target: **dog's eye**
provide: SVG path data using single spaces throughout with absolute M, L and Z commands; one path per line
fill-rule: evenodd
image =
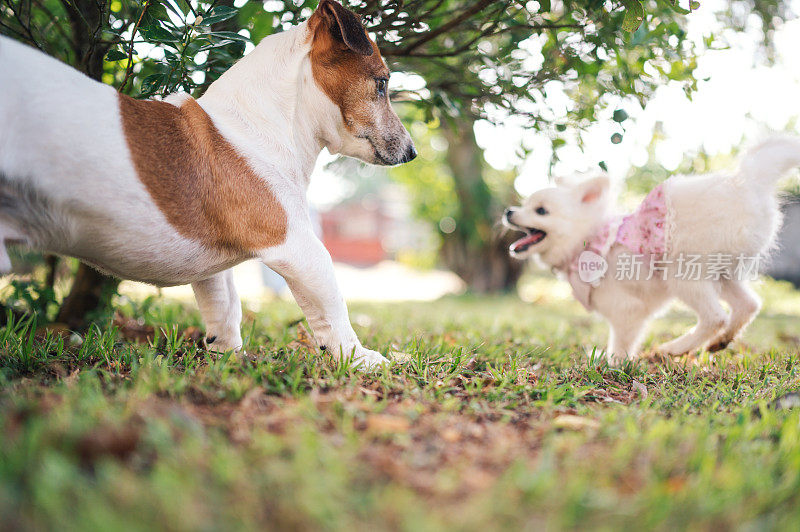
M 548 214 L 548 212 L 546 208 L 540 206 L 535 210 L 536 214 L 543 216 Z
M 376 83 L 377 93 L 379 97 L 384 97 L 386 94 L 386 92 L 388 81 L 386 78 L 377 78 Z

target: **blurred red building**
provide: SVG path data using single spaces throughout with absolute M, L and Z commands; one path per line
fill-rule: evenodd
M 385 185 L 376 193 L 369 193 L 347 200 L 319 213 L 322 240 L 334 261 L 359 266 L 371 266 L 385 260 L 395 259 L 398 252 L 407 249 L 415 250 L 424 249 L 431 246 L 432 235 L 430 229 L 424 224 L 411 218 L 410 206 L 403 190 L 399 186 Z
M 319 214 L 323 241 L 334 261 L 347 263 L 360 266 L 367 266 L 376 264 L 389 257 L 383 243 L 388 236 L 387 232 L 391 221 L 377 201 L 351 201 L 334 206 L 331 210 Z

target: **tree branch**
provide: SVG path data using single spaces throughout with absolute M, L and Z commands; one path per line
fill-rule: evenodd
M 493 0 L 480 0 L 447 23 L 429 32 L 410 44 L 400 49 L 395 55 L 408 55 L 414 50 L 456 27 L 493 3 Z
M 145 0 L 142 10 L 132 30 L 127 52 L 127 61 L 124 78 L 117 92 L 122 92 L 132 73 L 133 65 L 132 54 L 133 56 L 133 44 L 136 34 L 146 12 L 150 5 L 150 0 Z

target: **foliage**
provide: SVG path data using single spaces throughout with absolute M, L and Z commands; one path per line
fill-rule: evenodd
M 637 201 L 658 184 L 675 175 L 689 175 L 718 172 L 729 172 L 737 167 L 738 161 L 747 145 L 743 138 L 741 146 L 736 146 L 728 153 L 709 154 L 703 147 L 686 154 L 675 169 L 669 169 L 663 166 L 656 155 L 657 145 L 665 138 L 658 123 L 647 149 L 648 159 L 641 167 L 632 167 L 625 178 L 626 192 L 638 197 Z M 782 193 L 789 196 L 798 197 L 798 186 L 795 172 L 780 181 Z M 787 125 L 786 132 L 790 133 L 794 130 L 795 124 L 793 120 Z
M 7 307 L 17 312 L 24 314 L 30 313 L 41 317 L 43 320 L 52 319 L 57 306 L 56 295 L 53 287 L 48 286 L 44 283 L 29 279 L 11 279 L 8 285 L 2 292 L 6 292 L 3 297 Z
M 557 138 L 569 126 L 585 126 L 599 118 L 598 111 L 617 102 L 612 96 L 632 96 L 644 105 L 655 89 L 667 80 L 682 83 L 688 92 L 694 88 L 695 47 L 685 39 L 685 10 L 667 2 L 631 2 L 608 3 L 590 0 L 558 3 L 540 2 L 420 2 L 424 7 L 415 12 L 411 9 L 412 2 L 402 5 L 416 24 L 433 30 L 416 38 L 398 29 L 398 44 L 384 45 L 381 50 L 404 70 L 421 76 L 427 84 L 412 97 L 430 116 L 437 113 L 443 118 L 466 115 L 504 122 L 510 116 L 527 118 L 526 126 L 547 131 Z M 548 100 L 548 93 L 563 89 L 571 100 L 567 115 L 555 110 Z M 389 27 L 393 14 L 382 14 L 373 18 L 377 31 Z M 618 113 L 614 118 L 621 123 L 626 117 Z M 444 26 L 448 31 L 433 35 Z M 387 32 L 386 38 L 391 41 L 394 34 Z
M 710 155 L 702 148 L 695 153 L 686 154 L 676 169 L 668 169 L 659 162 L 656 152 L 659 143 L 665 139 L 660 124 L 657 124 L 647 148 L 648 159 L 642 166 L 631 168 L 625 179 L 626 191 L 641 198 L 657 185 L 674 175 L 687 175 L 707 173 L 715 171 L 729 171 L 735 167 L 737 150 L 729 154 Z
M 97 24 L 92 30 L 90 45 L 105 51 L 104 82 L 114 85 L 126 92 L 145 96 L 164 95 L 180 90 L 191 92 L 206 83 L 206 76 L 215 78 L 243 54 L 246 42 L 253 36 L 260 38 L 273 31 L 272 16 L 261 9 L 264 15 L 253 21 L 242 21 L 238 31 L 216 30 L 217 26 L 236 17 L 249 18 L 257 3 L 251 3 L 247 9 L 240 10 L 216 1 L 154 0 L 115 0 L 93 4 L 99 8 Z M 84 50 L 74 50 L 75 31 L 64 25 L 71 10 L 84 11 L 78 3 L 73 10 L 71 0 L 21 0 L 17 2 L 7 0 L 7 10 L 14 14 L 14 18 L 4 19 L 1 29 L 70 64 L 80 67 L 80 60 L 76 55 L 86 54 Z M 31 13 L 26 20 L 23 13 Z
M 458 214 L 458 199 L 455 193 L 453 175 L 446 161 L 447 142 L 439 130 L 439 125 L 436 121 L 429 125 L 418 119 L 411 124 L 410 131 L 418 152 L 418 160 L 391 170 L 389 175 L 402 184 L 412 193 L 411 200 L 414 216 L 429 223 L 441 234 L 453 233 L 455 220 Z
M 639 0 L 611 3 L 589 0 L 560 3 L 416 0 L 405 2 L 367 1 L 345 2 L 361 14 L 370 30 L 378 35 L 383 54 L 401 70 L 421 75 L 426 81 L 425 90 L 417 91 L 414 100 L 429 113 L 437 110 L 447 117 L 467 113 L 486 115 L 487 105 L 530 117 L 534 128 L 549 122 L 546 111 L 536 105 L 546 93 L 545 84 L 554 78 L 571 82 L 570 92 L 576 99 L 575 117 L 584 121 L 594 119 L 593 109 L 604 94 L 635 94 L 642 101 L 664 77 L 691 84 L 692 48 L 683 40 L 682 9 L 668 2 L 642 4 Z M 165 94 L 179 90 L 192 91 L 203 86 L 241 56 L 246 44 L 307 19 L 316 1 L 246 2 L 241 9 L 215 1 L 181 0 L 116 0 L 95 4 L 101 8 L 87 44 L 107 51 L 104 81 L 144 95 Z M 73 11 L 81 12 L 81 5 L 70 0 L 4 0 L 0 30 L 30 43 L 72 65 L 79 61 L 73 46 L 76 37 L 65 23 Z M 644 64 L 653 65 L 660 75 L 642 77 Z M 233 19 L 235 31 L 222 31 L 215 28 Z
M 618 370 L 585 355 L 584 346 L 604 343 L 606 327 L 583 314 L 578 304 L 558 296 L 569 289 L 548 277 L 529 280 L 538 302 L 529 305 L 516 298 L 456 298 L 434 302 L 353 306 L 359 333 L 367 345 L 406 352 L 389 369 L 366 376 L 306 352 L 292 328 L 301 312 L 294 304 L 280 303 L 246 317 L 245 344 L 255 359 L 214 358 L 177 332 L 197 324 L 200 316 L 175 304 L 146 302 L 122 308 L 167 331 L 160 340 L 136 345 L 126 340 L 129 327 L 89 330 L 80 343 L 55 331 L 42 331 L 29 319 L 0 329 L 0 514 L 7 529 L 310 529 L 665 528 L 793 528 L 800 514 L 800 415 L 791 400 L 774 401 L 799 388 L 796 328 L 800 298 L 783 284 L 767 282 L 759 288 L 767 304 L 740 344 L 713 357 L 639 362 Z M 692 320 L 688 313 L 673 310 L 658 322 L 647 342 L 648 346 L 686 330 Z

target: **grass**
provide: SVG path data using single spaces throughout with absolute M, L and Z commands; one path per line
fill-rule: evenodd
M 23 320 L 0 330 L 0 529 L 118 530 L 263 529 L 402 529 L 591 528 L 795 529 L 800 518 L 800 409 L 778 408 L 776 400 L 799 388 L 798 363 L 800 296 L 783 283 L 765 282 L 760 287 L 766 307 L 741 343 L 715 357 L 705 354 L 685 360 L 645 360 L 616 370 L 586 353 L 587 345 L 604 344 L 606 327 L 557 294 L 564 287 L 538 278 L 522 293 L 536 301 L 525 303 L 515 297 L 451 298 L 429 303 L 352 305 L 352 318 L 364 344 L 397 354 L 391 368 L 367 376 L 312 354 L 297 341 L 299 309 L 283 301 L 245 315 L 245 345 L 254 358 L 213 358 L 177 332 L 200 325 L 195 309 L 168 302 L 122 302 L 121 311 L 168 331 L 147 345 L 128 342 L 131 326 L 94 328 L 82 339 Z M 659 320 L 647 340 L 650 346 L 686 329 L 693 322 L 687 312 L 675 309 Z

